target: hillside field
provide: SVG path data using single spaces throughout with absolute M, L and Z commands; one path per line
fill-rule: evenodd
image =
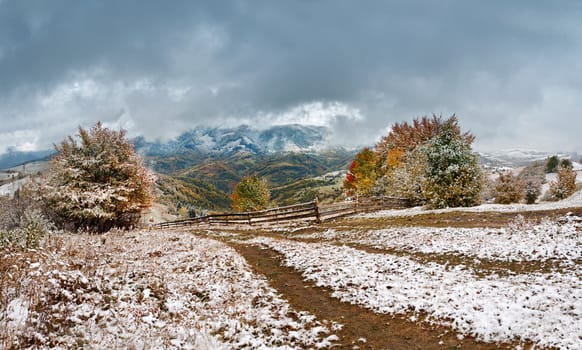
M 214 227 L 177 231 L 145 231 L 111 232 L 101 236 L 59 235 L 48 238 L 42 249 L 19 252 L 4 251 L 0 264 L 0 348 L 137 348 L 200 349 L 300 349 L 309 348 L 374 349 L 582 349 L 582 295 L 580 267 L 582 260 L 582 196 L 578 192 L 572 199 L 559 203 L 528 206 L 506 206 L 486 205 L 469 209 L 424 211 L 417 208 L 360 215 L 318 225 L 304 225 L 250 230 Z

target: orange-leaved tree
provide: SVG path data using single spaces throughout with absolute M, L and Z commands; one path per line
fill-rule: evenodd
M 374 186 L 380 174 L 380 163 L 376 154 L 371 149 L 366 147 L 356 155 L 346 175 L 346 179 L 344 181 L 344 187 L 347 191 L 355 194 L 368 195 L 372 192 Z

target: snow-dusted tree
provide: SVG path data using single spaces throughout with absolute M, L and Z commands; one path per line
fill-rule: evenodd
M 376 155 L 371 149 L 366 147 L 356 155 L 346 175 L 346 178 L 343 184 L 345 191 L 352 192 L 363 195 L 370 195 L 377 180 L 379 178 L 380 172 L 380 164 Z
M 558 175 L 556 181 L 551 182 L 549 191 L 551 195 L 554 199 L 559 200 L 564 199 L 572 195 L 576 190 L 576 178 L 577 174 L 572 168 L 566 167 L 560 167 L 558 171 Z
M 260 179 L 255 175 L 252 176 L 245 176 L 236 186 L 234 192 L 231 197 L 232 202 L 231 207 L 236 211 L 240 212 L 255 211 L 265 209 L 269 205 L 270 195 L 265 179 Z
M 519 203 L 524 197 L 525 184 L 519 177 L 515 176 L 510 172 L 505 173 L 501 173 L 495 184 L 495 203 L 506 204 L 515 203 Z
M 480 196 L 482 188 L 482 174 L 478 164 L 478 156 L 471 149 L 471 143 L 472 139 L 468 139 L 459 133 L 455 123 L 446 122 L 441 128 L 439 134 L 428 142 L 426 147 L 427 169 L 424 193 L 431 207 L 439 208 L 477 205 L 480 201 Z
M 384 185 L 386 194 L 408 199 L 414 205 L 423 205 L 426 199 L 423 190 L 428 165 L 424 146 L 420 146 L 409 152 L 402 158 L 401 163 L 385 174 Z
M 443 126 L 446 125 L 453 130 L 456 134 L 465 139 L 467 143 L 471 144 L 475 137 L 469 132 L 462 133 L 456 116 L 454 115 L 447 119 L 443 119 L 442 116 L 437 116 L 433 114 L 431 118 L 424 116 L 419 119 L 414 119 L 410 124 L 407 122 L 393 124 L 390 129 L 390 132 L 379 141 L 375 147 L 375 151 L 380 154 L 382 158 L 386 158 L 391 150 L 398 149 L 404 152 L 408 152 L 414 150 L 414 148 L 427 142 L 438 135 Z
M 155 177 L 143 164 L 141 159 L 134 150 L 133 145 L 126 140 L 124 130 L 116 131 L 108 129 L 98 123 L 88 131 L 80 127 L 78 138 L 69 137 L 59 145 L 54 145 L 57 153 L 51 161 L 51 168 L 43 187 L 42 194 L 53 218 L 59 226 L 75 230 L 84 229 L 97 232 L 104 232 L 114 227 L 130 227 L 138 222 L 140 212 L 151 205 Z

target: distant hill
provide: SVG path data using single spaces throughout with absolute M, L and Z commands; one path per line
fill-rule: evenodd
M 536 161 L 542 161 L 556 154 L 561 159 L 566 158 L 576 162 L 582 159 L 582 155 L 576 152 L 549 152 L 532 150 L 516 149 L 509 149 L 507 150 L 501 150 L 493 152 L 480 152 L 479 155 L 481 164 L 492 167 L 519 167 L 524 166 Z
M 44 151 L 26 152 L 14 151 L 10 151 L 6 153 L 0 155 L 0 169 L 7 169 L 27 163 L 33 161 L 48 160 L 54 152 L 53 150 L 46 150 Z

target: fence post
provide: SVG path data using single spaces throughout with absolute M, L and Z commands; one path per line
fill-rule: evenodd
M 318 224 L 322 222 L 321 219 L 319 203 L 318 196 L 316 196 L 314 202 L 315 207 L 316 221 Z
M 252 222 L 251 221 L 252 217 L 250 213 L 247 214 L 248 224 L 250 226 L 252 226 Z

